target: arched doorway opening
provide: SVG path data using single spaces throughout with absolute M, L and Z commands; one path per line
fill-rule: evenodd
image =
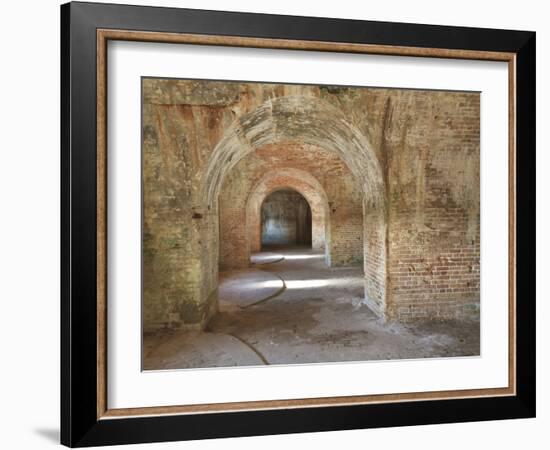
M 281 189 L 291 189 L 297 192 L 306 199 L 311 211 L 312 223 L 311 240 L 311 248 L 323 252 L 326 265 L 330 266 L 331 260 L 330 255 L 331 245 L 330 222 L 330 211 L 327 196 L 322 186 L 317 179 L 305 171 L 292 168 L 284 168 L 271 171 L 260 178 L 251 191 L 248 197 L 246 207 L 246 239 L 247 247 L 246 258 L 249 262 L 252 254 L 260 251 L 262 246 L 261 239 L 261 207 L 264 200 L 269 194 Z
M 363 240 L 364 282 L 365 302 L 378 314 L 384 316 L 387 308 L 388 278 L 387 274 L 388 234 L 386 207 L 386 185 L 383 172 L 377 156 L 365 134 L 338 108 L 324 100 L 307 96 L 285 96 L 271 99 L 250 112 L 239 117 L 226 131 L 212 152 L 204 174 L 201 178 L 200 197 L 202 203 L 200 210 L 217 212 L 220 189 L 226 176 L 242 158 L 267 144 L 292 141 L 299 142 L 320 147 L 339 156 L 348 167 L 352 175 L 360 185 L 363 197 Z M 330 232 L 336 234 L 336 228 Z
M 312 240 L 312 213 L 310 205 L 307 201 L 300 193 L 292 189 L 285 188 L 276 190 L 265 197 L 262 203 L 260 215 L 261 219 L 260 223 L 261 247 L 264 250 L 274 247 L 281 246 L 298 246 L 311 248 Z

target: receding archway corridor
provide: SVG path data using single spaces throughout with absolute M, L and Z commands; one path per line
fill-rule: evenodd
M 225 272 L 220 275 L 219 312 L 211 321 L 205 331 L 173 331 L 159 332 L 144 339 L 144 368 L 165 369 L 325 362 L 460 356 L 479 354 L 479 341 L 475 332 L 480 324 L 476 322 L 427 322 L 411 324 L 384 324 L 363 302 L 363 276 L 361 268 L 327 268 L 322 252 L 303 246 L 270 246 L 267 250 L 252 255 L 251 269 Z
M 249 82 L 145 78 L 143 82 L 143 158 L 142 296 L 143 368 L 148 370 L 228 366 L 319 363 L 480 355 L 479 93 Z

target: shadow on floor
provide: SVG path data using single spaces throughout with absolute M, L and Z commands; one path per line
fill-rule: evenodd
M 55 428 L 40 428 L 34 430 L 35 434 L 39 435 L 40 436 L 46 440 L 53 443 L 58 444 L 60 443 L 60 433 L 59 429 Z

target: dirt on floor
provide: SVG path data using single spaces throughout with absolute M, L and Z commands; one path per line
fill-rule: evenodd
M 429 321 L 410 324 L 384 323 L 363 302 L 364 289 L 361 268 L 329 269 L 325 266 L 323 255 L 304 248 L 292 248 L 268 252 L 254 256 L 251 270 L 223 273 L 220 277 L 220 311 L 211 321 L 205 331 L 161 331 L 143 338 L 143 369 L 148 370 L 307 363 L 476 356 L 480 353 L 480 321 Z

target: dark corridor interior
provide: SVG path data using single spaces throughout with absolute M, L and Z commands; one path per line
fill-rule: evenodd
M 284 189 L 275 191 L 266 197 L 261 208 L 261 240 L 262 246 L 287 245 L 307 246 L 311 247 L 312 239 L 312 218 L 311 209 L 307 201 L 301 194 L 294 190 L 288 189 Z

